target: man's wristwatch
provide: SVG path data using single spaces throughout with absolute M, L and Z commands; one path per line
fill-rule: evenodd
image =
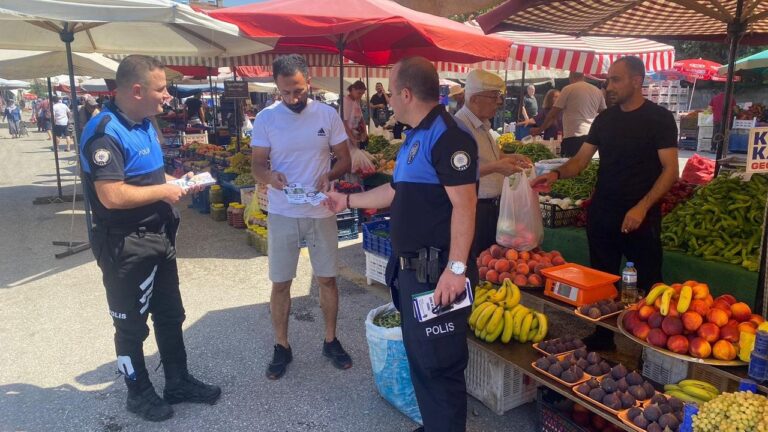
M 466 271 L 466 264 L 460 261 L 450 261 L 447 263 L 447 267 L 453 274 L 458 275 L 464 275 Z

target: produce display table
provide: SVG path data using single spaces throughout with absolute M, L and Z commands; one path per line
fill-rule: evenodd
M 758 273 L 748 271 L 740 266 L 712 261 L 706 261 L 700 258 L 675 251 L 664 251 L 663 264 L 663 277 L 665 281 L 675 281 L 696 280 L 705 282 L 709 285 L 713 296 L 729 293 L 747 303 L 754 309 L 758 283 Z M 553 228 L 544 228 L 544 240 L 542 246 L 543 250 L 559 250 L 568 261 L 589 266 L 589 252 L 585 229 L 573 227 Z

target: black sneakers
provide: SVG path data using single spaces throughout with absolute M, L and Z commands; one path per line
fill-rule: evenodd
M 270 362 L 266 371 L 266 377 L 271 380 L 276 380 L 282 377 L 285 373 L 288 365 L 292 360 L 292 350 L 290 347 L 286 348 L 279 344 L 274 344 L 274 351 L 272 361 Z
M 323 355 L 331 359 L 334 366 L 339 369 L 348 369 L 352 367 L 352 359 L 343 348 L 336 337 L 332 342 L 323 342 Z
M 173 416 L 173 409 L 167 402 L 159 397 L 151 385 L 144 390 L 138 393 L 133 394 L 129 390 L 126 407 L 128 411 L 136 414 L 149 421 L 157 422 L 169 419 Z
M 186 371 L 182 374 L 169 379 L 166 375 L 166 384 L 163 393 L 164 400 L 171 404 L 175 404 L 183 402 L 204 403 L 212 405 L 216 403 L 221 394 L 221 390 L 218 386 L 206 384 L 196 379 Z

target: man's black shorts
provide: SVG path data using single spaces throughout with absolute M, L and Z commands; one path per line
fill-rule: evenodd
M 67 125 L 60 125 L 54 124 L 53 127 L 54 136 L 59 137 L 66 137 L 68 136 Z

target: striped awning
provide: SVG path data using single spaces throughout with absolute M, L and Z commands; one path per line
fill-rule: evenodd
M 276 58 L 281 55 L 285 55 L 285 53 L 259 53 L 257 54 L 225 57 L 221 56 L 152 56 L 165 65 L 172 66 L 196 66 L 219 67 L 254 66 L 264 66 L 271 65 Z M 302 54 L 307 60 L 309 66 L 329 66 L 338 65 L 338 54 L 328 53 L 311 53 L 307 54 Z M 128 56 L 128 54 L 120 55 L 110 55 L 105 56 L 119 61 Z
M 562 34 L 520 31 L 504 31 L 494 34 L 511 41 L 510 60 L 536 65 L 543 68 L 566 70 L 591 74 L 605 74 L 612 62 L 621 57 L 628 56 L 637 56 L 645 63 L 647 72 L 651 72 L 670 69 L 674 64 L 675 47 L 646 39 L 617 37 L 583 37 L 579 38 Z M 476 21 L 470 21 L 467 25 L 479 27 Z M 504 70 L 497 67 L 486 67 L 486 69 Z M 483 65 L 492 65 L 496 62 L 483 62 Z
M 652 37 L 656 39 L 694 39 L 723 41 L 727 35 L 727 24 L 735 21 L 737 2 L 743 4 L 741 21 L 746 23 L 745 35 L 742 41 L 748 43 L 762 43 L 768 41 L 768 1 L 762 0 L 507 0 L 476 19 L 487 34 L 510 30 L 543 31 L 580 36 L 615 36 Z

